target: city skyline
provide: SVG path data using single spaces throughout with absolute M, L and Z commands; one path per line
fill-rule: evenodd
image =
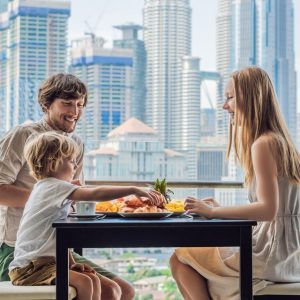
M 144 0 L 130 0 L 131 4 L 130 6 L 121 0 L 89 0 L 89 6 L 82 0 L 72 1 L 71 10 L 71 15 L 69 23 L 69 34 L 70 40 L 84 35 L 84 32 L 90 30 L 84 20 L 88 20 L 89 26 L 93 28 L 97 23 L 96 34 L 103 37 L 108 40 L 107 46 L 112 46 L 112 40 L 120 38 L 120 33 L 112 26 L 128 22 L 133 22 L 143 25 L 143 15 L 142 10 L 144 6 Z M 200 58 L 200 70 L 216 71 L 216 34 L 217 0 L 203 1 L 205 0 L 191 0 L 192 16 L 192 55 Z M 300 14 L 300 1 L 293 0 L 294 4 L 295 54 L 295 65 L 297 73 L 297 85 L 299 91 L 300 83 Z M 297 111 L 300 112 L 300 93 L 298 90 L 297 99 Z M 204 107 L 209 106 L 206 100 Z M 216 99 L 213 98 L 214 105 Z

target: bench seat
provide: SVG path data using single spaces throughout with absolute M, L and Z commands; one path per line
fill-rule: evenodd
M 270 285 L 260 291 L 256 293 L 254 299 L 260 300 L 279 299 L 285 300 L 292 299 L 300 299 L 300 283 L 275 283 L 277 284 Z
M 9 281 L 4 281 L 0 283 L 0 300 L 51 300 L 56 299 L 56 286 L 15 286 Z M 74 299 L 76 296 L 76 291 L 73 287 L 69 287 L 69 295 L 68 300 Z

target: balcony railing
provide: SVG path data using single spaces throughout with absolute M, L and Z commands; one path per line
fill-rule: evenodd
M 168 187 L 177 188 L 243 188 L 244 186 L 243 182 L 231 181 L 233 182 L 227 181 L 229 182 L 211 181 L 212 182 L 204 181 L 168 181 Z M 86 184 L 89 185 L 110 185 L 129 186 L 133 185 L 135 186 L 144 187 L 151 186 L 153 185 L 153 181 L 121 181 L 101 180 L 86 180 Z

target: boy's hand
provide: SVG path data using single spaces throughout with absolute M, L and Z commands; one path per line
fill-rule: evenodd
M 85 264 L 76 263 L 72 265 L 71 265 L 70 269 L 76 271 L 82 272 L 86 272 L 96 274 L 95 270 L 89 266 Z
M 162 204 L 166 202 L 165 197 L 160 193 L 154 190 L 148 190 L 141 188 L 136 188 L 136 190 L 135 195 L 139 197 L 141 201 L 146 202 L 151 205 L 158 206 L 162 206 Z

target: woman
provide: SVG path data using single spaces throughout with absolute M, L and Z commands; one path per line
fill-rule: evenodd
M 209 218 L 224 218 L 251 219 L 259 222 L 253 231 L 253 287 L 254 293 L 272 282 L 300 282 L 300 195 L 299 191 L 300 175 L 300 157 L 292 141 L 279 109 L 272 83 L 266 72 L 257 67 L 249 67 L 233 73 L 226 89 L 226 99 L 223 107 L 231 115 L 228 156 L 232 148 L 245 173 L 245 183 L 248 187 L 250 204 L 228 207 L 221 207 L 214 199 L 208 198 L 198 202 L 196 198 L 188 197 L 185 202 L 185 209 Z M 170 260 L 170 264 L 173 275 L 184 298 L 197 300 L 216 299 L 239 299 L 239 252 L 233 252 L 229 255 L 224 248 L 181 248 L 176 250 Z

